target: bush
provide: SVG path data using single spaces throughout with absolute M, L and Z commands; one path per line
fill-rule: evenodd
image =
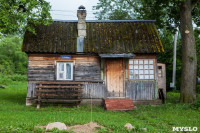
M 26 81 L 27 80 L 27 76 L 25 75 L 16 74 L 11 76 L 10 77 L 12 81 Z
M 8 85 L 12 83 L 14 81 L 26 81 L 27 80 L 27 76 L 25 75 L 16 74 L 12 75 L 6 76 L 1 76 L 0 79 L 0 86 Z
M 200 98 L 196 100 L 192 106 L 193 109 L 196 109 L 200 111 Z

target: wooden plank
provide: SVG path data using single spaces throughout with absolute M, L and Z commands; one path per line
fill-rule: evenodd
M 87 83 L 89 84 L 85 84 L 83 90 L 83 98 L 105 98 L 106 96 L 106 89 L 105 84 L 99 83 Z
M 155 88 L 154 81 L 140 80 L 141 81 L 137 80 L 127 80 L 125 85 L 126 87 L 126 94 L 127 94 L 126 96 L 134 100 L 150 100 L 155 99 Z
M 121 59 L 106 59 L 106 68 L 107 72 L 106 70 L 107 86 L 108 91 L 110 94 L 114 94 L 111 96 L 119 97 L 123 97 L 122 93 L 123 94 L 124 94 L 123 87 L 123 60 Z
M 59 81 L 61 82 L 57 81 L 59 82 L 51 82 L 45 81 L 47 82 L 41 81 L 42 82 L 38 81 L 35 83 L 40 84 L 83 84 L 83 82 L 65 82 Z
M 101 69 L 100 67 L 101 71 L 101 80 L 104 80 L 104 64 L 105 66 L 104 61 L 106 60 L 102 59 L 101 60 Z
M 48 97 L 46 98 L 53 97 L 57 97 L 62 98 L 71 97 L 75 97 L 79 96 L 79 97 L 83 95 L 81 94 L 62 94 L 64 93 L 60 94 L 56 94 L 42 93 L 38 93 L 40 94 L 36 94 L 36 96 L 41 97 Z
M 71 102 L 82 101 L 79 99 L 76 100 L 72 99 L 39 99 L 41 100 L 35 99 L 36 101 L 47 102 Z
M 43 86 L 36 86 L 36 88 L 44 88 L 42 89 L 47 88 L 64 88 L 62 89 L 67 88 L 83 88 L 83 86 L 47 86 L 41 85 Z
M 45 92 L 71 92 L 71 90 L 36 90 L 36 93 Z M 77 92 L 81 93 L 83 91 L 81 90 L 73 90 L 73 92 Z

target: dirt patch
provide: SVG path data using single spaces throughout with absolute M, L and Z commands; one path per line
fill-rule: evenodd
M 97 130 L 105 127 L 98 125 L 98 123 L 92 122 L 82 125 L 77 125 L 68 127 L 68 129 L 74 131 L 76 133 L 93 133 L 99 131 Z
M 67 126 L 67 130 L 70 130 L 76 133 L 92 133 L 96 132 L 101 129 L 105 127 L 102 127 L 104 126 L 98 125 L 99 124 L 95 122 L 91 122 L 83 125 Z M 34 126 L 37 128 L 46 129 L 46 126 Z

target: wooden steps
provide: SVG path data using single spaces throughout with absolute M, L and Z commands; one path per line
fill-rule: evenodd
M 134 108 L 133 101 L 132 99 L 123 99 L 119 98 L 121 99 L 104 99 L 105 103 L 105 108 L 106 110 L 121 111 L 125 111 L 132 110 Z

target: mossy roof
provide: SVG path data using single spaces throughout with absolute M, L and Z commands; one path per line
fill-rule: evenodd
M 84 52 L 87 53 L 104 54 L 108 53 L 110 54 L 133 53 L 155 53 L 164 52 L 164 50 L 157 31 L 154 21 L 136 21 L 118 20 L 116 21 L 86 21 L 86 31 L 87 35 L 84 41 Z M 31 32 L 26 32 L 24 36 L 23 46 L 22 47 L 22 51 L 29 53 L 76 53 L 77 39 L 77 21 L 54 21 L 52 24 L 47 26 L 43 25 L 35 27 L 36 34 L 32 34 Z

